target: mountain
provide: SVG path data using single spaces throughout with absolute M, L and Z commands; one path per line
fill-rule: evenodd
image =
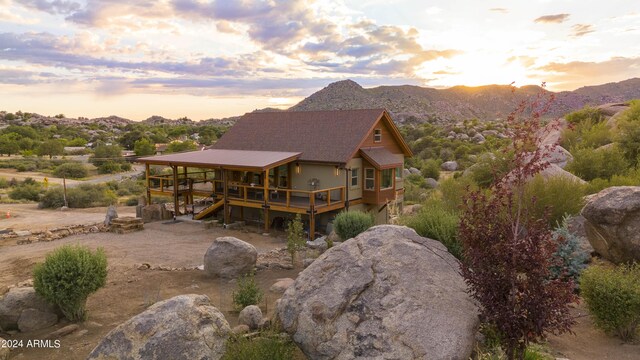
M 467 119 L 492 120 L 504 118 L 522 101 L 541 93 L 552 93 L 538 86 L 524 86 L 513 90 L 509 85 L 491 85 L 476 87 L 458 86 L 446 89 L 438 89 L 407 85 L 397 86 L 382 86 L 366 89 L 350 79 L 333 83 L 306 98 L 289 109 L 297 111 L 344 109 L 375 108 L 387 108 L 393 115 L 395 120 L 401 123 L 415 121 L 447 122 Z M 596 106 L 606 103 L 623 102 L 640 97 L 640 77 L 623 81 L 595 86 L 583 87 L 573 91 L 555 92 L 556 100 L 548 111 L 549 116 L 558 117 L 588 105 Z

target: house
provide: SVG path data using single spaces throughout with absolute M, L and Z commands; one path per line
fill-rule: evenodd
M 177 209 L 181 197 L 185 213 L 194 202 L 194 196 L 211 197 L 213 204 L 193 216 L 198 219 L 222 210 L 225 225 L 235 219 L 259 219 L 268 231 L 273 219 L 286 219 L 299 212 L 308 224 L 312 238 L 317 230 L 322 231 L 334 215 L 341 210 L 359 210 L 373 213 L 377 223 L 386 223 L 389 215 L 389 204 L 402 205 L 404 189 L 402 175 L 404 159 L 413 155 L 387 111 L 383 109 L 308 111 L 298 112 L 257 112 L 244 115 L 208 150 L 141 158 L 147 169 L 147 196 L 172 194 Z M 171 166 L 172 174 L 150 175 L 151 165 Z

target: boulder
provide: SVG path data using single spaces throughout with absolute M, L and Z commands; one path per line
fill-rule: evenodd
M 410 173 L 413 174 L 421 174 L 421 171 L 418 169 L 414 167 L 410 167 L 409 170 Z
M 250 328 L 246 325 L 237 325 L 231 330 L 233 334 L 238 335 L 240 335 L 248 333 L 250 330 Z
M 539 173 L 543 178 L 547 179 L 555 177 L 563 177 L 570 180 L 583 184 L 587 183 L 580 178 L 569 172 L 563 169 L 556 164 L 551 164 Z
M 567 219 L 567 227 L 569 232 L 577 237 L 578 241 L 578 251 L 583 254 L 589 258 L 594 251 L 594 250 L 588 239 L 585 227 L 586 227 L 586 219 L 581 215 L 577 215 L 571 217 Z
M 294 280 L 290 278 L 281 278 L 283 279 L 278 279 L 278 281 L 271 286 L 269 290 L 270 292 L 278 294 L 283 294 L 294 282 Z
M 553 146 L 549 152 L 543 156 L 542 160 L 551 163 L 549 164 L 554 164 L 564 169 L 569 162 L 573 161 L 573 157 L 569 151 L 558 145 Z
M 447 161 L 442 164 L 441 165 L 441 169 L 447 171 L 454 171 L 458 169 L 458 163 L 455 161 Z
M 596 252 L 605 258 L 615 263 L 640 261 L 640 186 L 622 186 L 607 188 L 590 198 L 580 214 L 586 218 L 585 228 L 588 239 Z
M 223 315 L 218 309 L 211 305 L 209 298 L 205 295 L 190 294 L 177 296 L 153 305 L 143 312 L 137 315 L 110 331 L 92 351 L 87 359 L 219 359 L 224 355 L 226 342 L 231 330 Z
M 374 227 L 352 239 L 330 249 L 300 274 L 294 283 L 277 303 L 277 315 L 284 329 L 310 359 L 468 359 L 473 349 L 478 323 L 478 309 L 467 293 L 467 288 L 459 271 L 459 263 L 440 242 L 421 237 L 411 228 L 389 225 Z
M 554 121 L 548 124 L 538 132 L 540 146 L 541 145 L 555 145 L 559 143 L 562 136 L 563 131 L 568 127 L 568 122 L 564 119 L 559 119 L 558 121 Z
M 118 216 L 116 208 L 114 205 L 110 205 L 107 210 L 104 222 L 105 226 L 109 226 L 114 219 L 118 218 Z
M 22 311 L 19 318 L 17 323 L 18 329 L 22 332 L 29 332 L 47 328 L 57 324 L 58 320 L 57 314 L 51 312 L 38 310 L 31 308 L 29 308 Z
M 625 110 L 629 109 L 629 105 L 622 103 L 606 103 L 608 104 L 603 104 L 596 107 L 598 108 L 603 115 L 608 116 L 613 116 L 618 113 Z
M 0 300 L 0 328 L 6 331 L 20 329 L 19 321 L 26 310 L 33 310 L 28 312 L 23 320 L 23 327 L 29 331 L 35 330 L 32 325 L 41 324 L 45 327 L 47 327 L 57 323 L 59 310 L 55 305 L 48 303 L 45 299 L 38 295 L 33 287 L 13 287 Z M 48 319 L 46 321 L 34 320 L 35 317 Z M 55 318 L 53 324 L 48 325 Z
M 262 323 L 263 319 L 262 313 L 259 307 L 255 305 L 249 305 L 242 310 L 239 315 L 238 322 L 240 325 L 244 325 L 248 326 L 250 330 L 255 330 L 259 328 L 261 323 Z
M 342 240 L 337 234 L 334 229 L 331 233 L 330 232 L 326 239 L 327 244 L 332 243 L 335 245 L 336 243 L 341 241 Z
M 322 236 L 312 241 L 306 241 L 306 246 L 312 249 L 317 249 L 321 251 L 325 251 L 327 248 L 326 236 Z
M 421 204 L 414 204 L 410 205 L 407 205 L 403 207 L 402 211 L 402 215 L 412 215 L 416 214 L 422 209 L 423 205 Z
M 404 168 L 406 169 L 403 169 L 403 178 L 407 177 L 407 176 L 411 175 L 411 173 L 408 169 Z
M 476 143 L 483 143 L 485 142 L 485 138 L 482 134 L 478 133 L 472 137 L 471 140 Z
M 142 216 L 143 222 L 146 223 L 158 221 L 167 220 L 172 218 L 172 213 L 167 210 L 164 204 L 152 204 L 145 206 L 142 210 Z
M 438 187 L 438 181 L 436 179 L 430 178 L 425 178 L 426 186 L 430 188 L 434 188 Z
M 253 271 L 257 260 L 257 249 L 252 245 L 234 237 L 221 237 L 216 239 L 208 249 L 204 257 L 204 270 L 206 274 L 212 277 L 229 278 L 236 278 Z

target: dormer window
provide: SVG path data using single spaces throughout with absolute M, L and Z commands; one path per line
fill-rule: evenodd
M 381 129 L 375 129 L 374 132 L 374 142 L 381 142 L 382 136 Z

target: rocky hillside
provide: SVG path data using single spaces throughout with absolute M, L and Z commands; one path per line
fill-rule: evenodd
M 523 100 L 545 90 L 538 86 L 525 86 L 517 88 L 514 93 L 508 85 L 492 85 L 477 87 L 458 86 L 446 89 L 438 89 L 407 85 L 399 86 L 383 86 L 366 89 L 350 79 L 333 83 L 308 97 L 290 109 L 299 111 L 314 110 L 371 108 L 385 108 L 392 112 L 396 121 L 402 122 L 415 121 L 421 122 L 426 121 L 445 122 L 468 119 L 492 120 L 504 118 Z M 598 105 L 606 103 L 625 101 L 640 97 L 640 77 L 616 83 L 585 87 L 576 90 L 556 93 L 556 101 L 550 111 L 550 116 L 560 116 L 588 105 Z

